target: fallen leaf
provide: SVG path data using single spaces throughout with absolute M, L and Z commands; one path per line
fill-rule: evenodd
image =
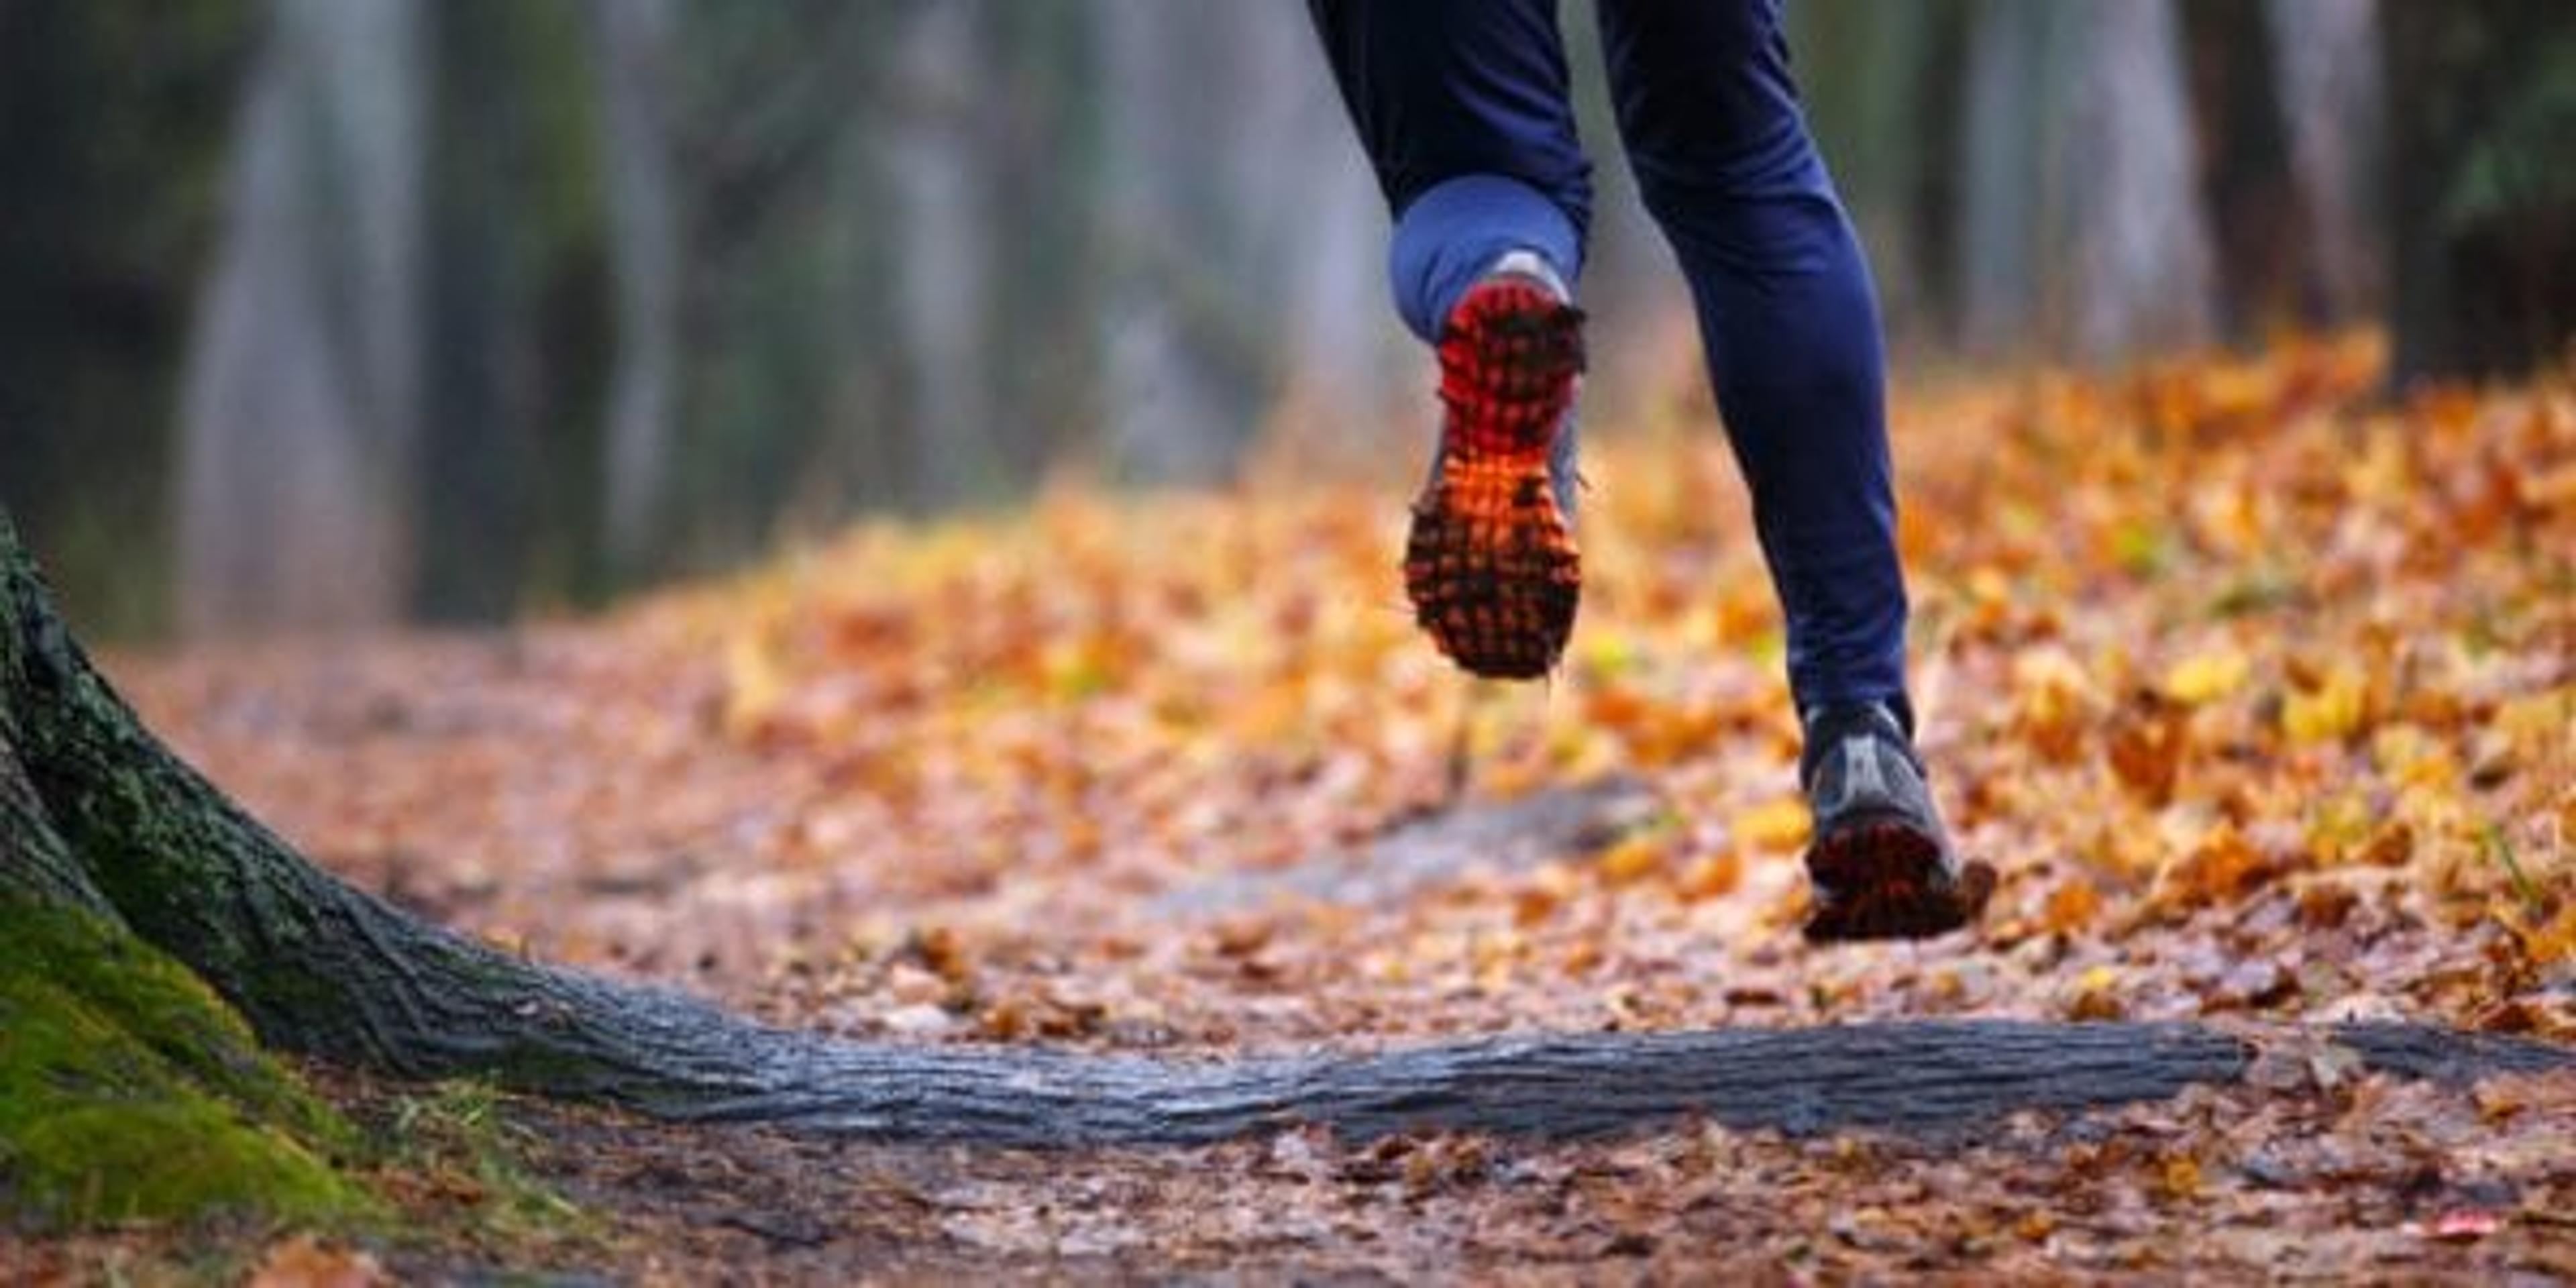
M 2220 647 L 2185 657 L 2167 668 L 2160 689 L 2169 700 L 2186 705 L 2202 705 L 2230 696 L 2241 688 L 2251 670 L 2251 660 L 2240 650 L 2230 647 Z
M 271 1246 L 248 1280 L 249 1288 L 377 1288 L 391 1282 L 373 1255 L 361 1250 L 331 1246 L 308 1234 L 299 1234 Z

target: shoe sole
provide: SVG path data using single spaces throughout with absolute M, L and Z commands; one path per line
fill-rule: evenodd
M 1954 878 L 1937 839 L 1910 821 L 1890 818 L 1853 821 L 1820 838 L 1810 849 L 1805 860 L 1819 900 L 1804 929 L 1807 939 L 1818 943 L 1931 938 L 1969 925 L 1982 911 L 1996 881 L 1993 869 L 1982 863 L 1969 863 Z
M 1414 505 L 1404 564 L 1405 584 L 1418 622 L 1443 653 L 1471 674 L 1502 679 L 1536 679 L 1550 672 L 1569 637 L 1580 595 L 1580 559 L 1548 465 L 1582 369 L 1581 313 L 1533 281 L 1507 279 L 1478 286 L 1453 311 L 1439 346 L 1445 423 L 1440 461 L 1430 483 Z

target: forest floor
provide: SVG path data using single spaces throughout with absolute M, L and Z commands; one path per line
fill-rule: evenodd
M 1781 639 L 1735 475 L 1703 401 L 1612 436 L 1587 461 L 1584 613 L 1562 672 L 1544 687 L 1470 685 L 1414 635 L 1400 598 L 1401 485 L 1251 484 L 1226 494 L 1113 498 L 1067 488 L 1014 515 L 862 528 L 741 577 L 657 596 L 602 618 L 485 635 L 290 643 L 109 660 L 148 721 L 314 859 L 404 905 L 544 959 L 689 987 L 780 1023 L 916 1043 L 1026 1043 L 1210 1057 L 1508 1031 L 1783 1026 L 1872 1017 L 2185 1018 L 2257 1026 L 2389 1017 L 2576 1040 L 2576 401 L 2565 381 L 2381 403 L 2374 341 L 2287 345 L 2256 361 L 2175 362 L 2113 381 L 2037 375 L 1904 397 L 1898 434 L 1925 750 L 1964 848 L 2002 874 L 1984 925 L 1928 944 L 1816 950 L 1801 943 L 1794 721 L 1779 679 Z M 418 1234 L 357 1247 L 226 1231 L 137 1230 L 0 1248 L 0 1265 L 75 1274 L 267 1265 L 280 1285 L 378 1269 L 410 1279 L 513 1269 L 672 1282 L 1258 1272 L 1262 1277 L 1671 1278 L 1726 1268 L 1758 1281 L 1879 1274 L 2576 1279 L 2576 1074 L 2446 1087 L 2359 1076 L 2325 1046 L 2290 1076 L 2087 1116 L 2024 1115 L 1962 1137 L 1745 1133 L 1705 1124 L 1575 1145 L 1436 1134 L 1351 1143 L 1306 1131 L 1203 1148 L 1065 1154 L 807 1140 L 747 1129 L 671 1129 L 604 1112 L 316 1073 L 328 1093 L 401 1147 L 378 1179 Z M 1561 798 L 1581 826 L 1521 827 L 1507 810 Z

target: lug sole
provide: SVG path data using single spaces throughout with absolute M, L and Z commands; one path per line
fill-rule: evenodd
M 1532 281 L 1508 278 L 1478 286 L 1453 311 L 1439 347 L 1446 422 L 1441 460 L 1414 507 L 1402 571 L 1417 622 L 1443 654 L 1474 675 L 1506 679 L 1542 678 L 1553 668 L 1569 638 L 1581 591 L 1581 560 L 1548 465 L 1583 366 L 1579 312 Z
M 1982 863 L 1969 863 L 1954 877 L 1938 840 L 1914 823 L 1897 817 L 1850 821 L 1817 840 L 1805 858 L 1817 899 L 1804 930 L 1807 940 L 1820 943 L 1929 938 L 1968 926 L 1981 914 L 1995 884 L 1994 870 Z

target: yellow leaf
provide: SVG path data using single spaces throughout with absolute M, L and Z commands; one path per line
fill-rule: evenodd
M 2521 941 L 2525 953 L 2535 965 L 2547 966 L 2576 957 L 2576 899 L 2559 908 L 2555 916 L 2533 925 L 2527 925 L 2517 916 L 2505 922 Z
M 2362 725 L 2367 709 L 2367 682 L 2358 669 L 2348 664 L 2338 664 L 2327 673 L 2322 684 L 2312 692 L 2295 691 L 2286 696 L 2281 716 L 2283 733 L 2296 742 L 2327 742 L 2345 739 Z
M 2525 754 L 2538 757 L 2576 753 L 2576 683 L 2505 701 L 2498 708 L 2491 724 Z
M 2077 980 L 2065 1006 L 2066 1017 L 2080 1022 L 2117 1020 L 2125 1016 L 2126 1008 L 2116 993 L 2120 980 L 2117 970 L 2107 965 L 2097 965 L 2085 971 Z
M 732 738 L 744 738 L 757 730 L 777 708 L 788 690 L 785 676 L 762 631 L 748 630 L 735 633 L 727 642 L 725 657 L 725 692 L 722 720 L 725 731 Z
M 2395 724 L 2377 731 L 2371 739 L 2372 757 L 2382 772 L 2402 786 L 2435 789 L 2451 787 L 2458 778 L 2457 762 L 2446 745 L 2415 725 Z
M 2163 1187 L 2167 1194 L 2175 1198 L 2184 1199 L 2195 1197 L 2201 1189 L 2202 1179 L 2201 1170 L 2195 1160 L 2186 1155 L 2176 1154 L 2167 1158 L 2163 1165 L 2161 1179 Z
M 1627 883 L 1649 875 L 1661 869 L 1667 857 L 1667 837 L 1651 834 L 1629 836 L 1601 853 L 1595 862 L 1604 878 L 1614 883 Z
M 2349 790 L 2324 797 L 2312 807 L 2305 831 L 2306 843 L 2326 859 L 2338 860 L 2361 848 L 2373 835 L 2375 813 L 2367 796 L 2359 792 Z
M 2188 705 L 2200 705 L 2229 696 L 2242 686 L 2250 670 L 2250 662 L 2242 652 L 2230 647 L 2222 646 L 2212 650 L 2193 654 L 2173 664 L 2164 674 L 2162 686 L 2165 695 L 2174 701 Z
M 1803 845 L 1808 838 L 1810 823 L 1806 806 L 1798 799 L 1783 797 L 1738 812 L 1731 820 L 1731 834 L 1742 845 L 1750 848 L 1779 851 L 1793 850 Z
M 1640 668 L 1646 655 L 1631 636 L 1614 629 L 1603 629 L 1584 635 L 1579 651 L 1581 668 L 1591 676 L 1605 679 L 1628 674 Z

